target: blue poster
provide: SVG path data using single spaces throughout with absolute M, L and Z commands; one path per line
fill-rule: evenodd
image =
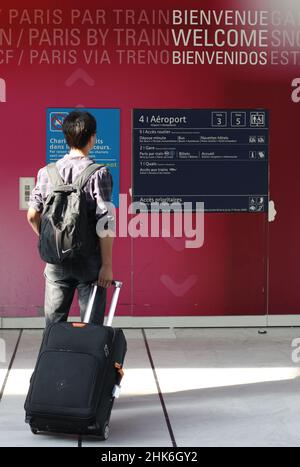
M 181 203 L 188 202 L 193 203 L 193 210 L 197 202 L 204 202 L 204 212 L 243 212 L 256 213 L 268 211 L 269 188 L 269 115 L 266 109 L 133 109 L 133 201 L 144 202 L 150 208 L 151 203 L 174 202 Z
M 120 110 L 107 108 L 80 108 L 76 110 L 84 110 L 89 112 L 96 118 L 97 124 L 97 134 L 95 146 L 89 155 L 95 162 L 108 167 L 113 177 L 113 192 L 112 201 L 116 208 L 119 206 L 119 191 L 120 177 L 119 173 L 120 169 Z M 65 155 L 69 150 L 64 138 L 62 131 L 62 124 L 64 119 L 69 112 L 77 109 L 71 108 L 47 108 L 47 122 L 46 126 L 47 130 L 46 159 L 47 164 L 56 161 Z

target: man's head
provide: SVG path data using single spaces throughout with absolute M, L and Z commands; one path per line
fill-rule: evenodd
M 97 127 L 95 118 L 89 112 L 79 111 L 71 111 L 64 120 L 62 127 L 63 132 L 67 142 L 70 148 L 81 149 L 85 148 L 91 142 L 93 147 L 95 142 L 94 140 L 96 132 Z

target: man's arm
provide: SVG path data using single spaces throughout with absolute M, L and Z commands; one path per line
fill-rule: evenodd
M 110 286 L 113 279 L 112 264 L 112 258 L 113 242 L 115 235 L 115 209 L 111 202 L 113 182 L 112 177 L 107 167 L 104 167 L 97 172 L 92 194 L 96 200 L 97 205 L 96 210 L 96 217 L 97 221 L 96 228 L 96 232 L 99 238 L 101 261 L 102 266 L 101 266 L 98 277 L 98 284 L 101 286 L 106 288 Z
M 37 235 L 39 236 L 39 229 L 40 225 L 41 213 L 35 210 L 34 208 L 30 207 L 28 210 L 27 215 L 27 219 L 32 228 Z
M 106 288 L 110 286 L 113 279 L 112 264 L 112 256 L 113 242 L 114 238 L 111 236 L 107 236 L 102 238 L 99 238 L 100 248 L 101 253 L 102 265 L 99 272 L 98 279 L 98 285 L 102 286 L 102 287 Z
M 39 236 L 39 231 L 41 219 L 41 214 L 43 210 L 43 199 L 41 191 L 41 184 L 45 184 L 44 175 L 44 167 L 38 171 L 36 184 L 31 193 L 28 205 L 29 208 L 27 214 L 27 219 L 35 233 Z

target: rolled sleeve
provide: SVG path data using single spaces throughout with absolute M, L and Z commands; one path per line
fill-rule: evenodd
M 30 195 L 28 206 L 30 208 L 32 208 L 39 212 L 43 211 L 43 199 L 41 191 L 41 177 L 42 169 L 40 169 L 37 176 L 37 181 L 35 186 Z
M 103 167 L 98 171 L 96 173 L 93 192 L 96 203 L 96 221 L 97 219 L 96 231 L 98 236 L 101 237 L 105 235 L 110 235 L 115 236 L 116 229 L 115 214 L 115 209 L 111 201 L 112 198 L 113 182 L 112 176 L 107 167 Z

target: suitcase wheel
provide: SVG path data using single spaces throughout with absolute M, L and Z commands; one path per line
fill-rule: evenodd
M 104 441 L 105 440 L 107 440 L 109 436 L 110 431 L 109 424 L 106 422 L 103 427 L 103 433 L 102 433 Z
M 38 435 L 38 430 L 36 428 L 32 427 L 29 428 L 31 428 L 31 432 L 36 435 L 37 433 Z

